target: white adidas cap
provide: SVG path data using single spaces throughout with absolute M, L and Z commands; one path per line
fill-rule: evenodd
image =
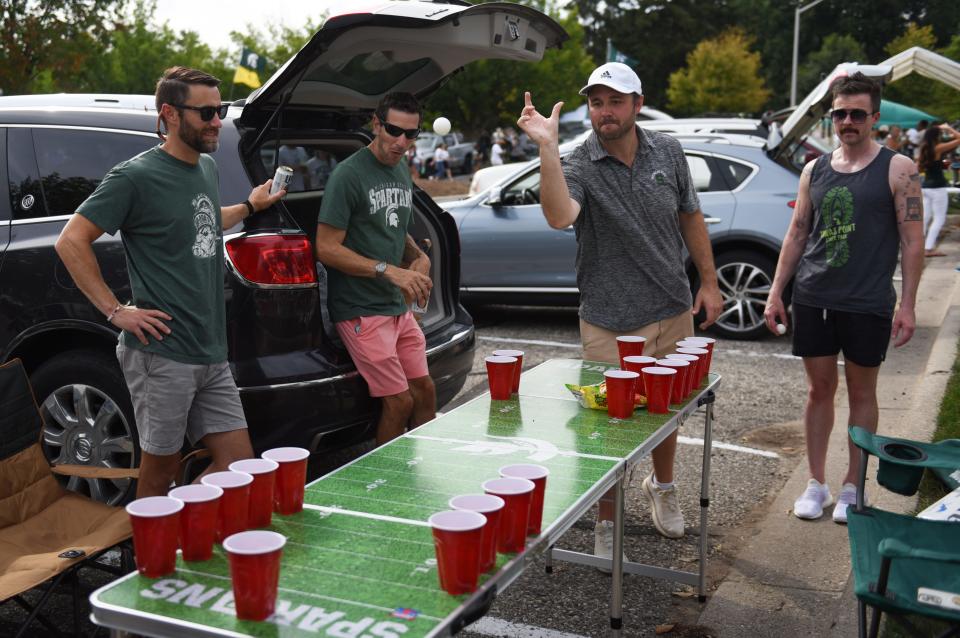
M 604 85 L 621 93 L 642 95 L 641 81 L 635 72 L 625 64 L 617 62 L 609 62 L 598 67 L 591 73 L 587 85 L 580 90 L 580 95 L 586 95 L 591 87 L 597 85 Z

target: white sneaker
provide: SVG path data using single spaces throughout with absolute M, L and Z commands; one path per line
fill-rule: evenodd
M 675 486 L 664 490 L 656 485 L 651 474 L 646 477 L 642 483 L 642 488 L 651 505 L 651 514 L 655 527 L 660 534 L 668 538 L 682 538 L 684 534 L 684 519 L 678 503 Z
M 595 556 L 612 560 L 612 556 L 614 536 L 614 525 L 613 521 L 607 520 L 597 520 L 594 531 L 595 537 Z M 604 567 L 598 567 L 598 570 L 604 573 L 611 573 L 612 569 Z M 623 562 L 629 562 L 625 550 L 622 555 Z
M 847 511 L 848 507 L 856 505 L 856 486 L 851 483 L 844 483 L 838 495 L 836 504 L 832 516 L 834 522 L 841 524 L 847 524 Z M 866 494 L 864 498 L 866 503 Z
M 816 479 L 810 478 L 805 492 L 795 501 L 794 508 L 794 513 L 796 517 L 808 520 L 814 520 L 820 518 L 823 512 L 823 508 L 830 506 L 834 502 L 827 485 L 819 483 Z

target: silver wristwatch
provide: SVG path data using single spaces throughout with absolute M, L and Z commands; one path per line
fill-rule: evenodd
M 387 263 L 383 261 L 377 262 L 374 268 L 375 272 L 375 278 L 384 278 L 387 267 Z

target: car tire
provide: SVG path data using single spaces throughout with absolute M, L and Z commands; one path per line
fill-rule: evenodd
M 102 467 L 136 468 L 140 461 L 140 448 L 131 400 L 117 360 L 105 353 L 83 349 L 64 352 L 41 364 L 31 376 L 31 381 L 44 421 L 41 445 L 50 463 L 90 465 Z M 91 479 L 58 476 L 65 487 L 109 505 L 122 505 L 131 499 L 135 491 L 135 481 L 131 479 Z
M 721 337 L 742 340 L 754 340 L 770 333 L 764 323 L 763 312 L 775 270 L 775 263 L 769 258 L 759 253 L 745 250 L 738 250 L 719 254 L 715 260 L 719 286 L 723 301 L 723 309 L 717 321 L 709 330 Z M 697 322 L 703 321 L 704 314 L 701 312 Z

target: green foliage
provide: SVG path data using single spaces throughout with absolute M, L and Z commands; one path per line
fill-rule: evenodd
M 749 50 L 753 39 L 736 27 L 715 38 L 701 41 L 686 58 L 687 66 L 671 75 L 668 90 L 668 106 L 679 113 L 692 114 L 707 112 L 756 112 L 762 110 L 770 94 L 759 74 L 760 68 L 760 54 Z
M 529 91 L 538 109 L 546 115 L 557 101 L 565 101 L 565 110 L 576 108 L 584 99 L 577 94 L 596 64 L 584 49 L 583 40 L 584 32 L 574 11 L 559 21 L 571 37 L 560 50 L 552 49 L 546 52 L 542 61 L 536 64 L 504 60 L 481 60 L 468 65 L 428 99 L 425 108 L 426 122 L 438 115 L 444 115 L 450 119 L 455 129 L 460 129 L 470 134 L 488 131 L 502 125 L 514 124 L 523 106 L 525 91 Z
M 824 39 L 820 49 L 808 56 L 798 70 L 798 99 L 813 90 L 835 67 L 838 63 L 852 61 L 866 63 L 867 59 L 864 49 L 860 43 L 852 36 L 844 34 L 830 34 Z
M 266 59 L 264 74 L 260 79 L 263 83 L 276 72 L 279 67 L 299 51 L 319 29 L 327 13 L 319 13 L 316 22 L 309 20 L 297 29 L 283 25 L 269 24 L 262 28 L 249 24 L 243 32 L 234 31 L 230 34 L 232 39 L 237 45 L 237 54 L 233 57 L 239 59 L 239 52 L 245 47 L 256 52 Z M 225 78 L 223 94 L 232 98 L 242 98 L 251 89 L 243 85 L 232 86 L 232 75 L 238 61 L 230 59 L 230 73 Z
M 39 90 L 76 90 L 82 82 L 84 67 L 104 51 L 111 27 L 124 0 L 0 0 L 0 90 L 6 95 L 29 93 Z

